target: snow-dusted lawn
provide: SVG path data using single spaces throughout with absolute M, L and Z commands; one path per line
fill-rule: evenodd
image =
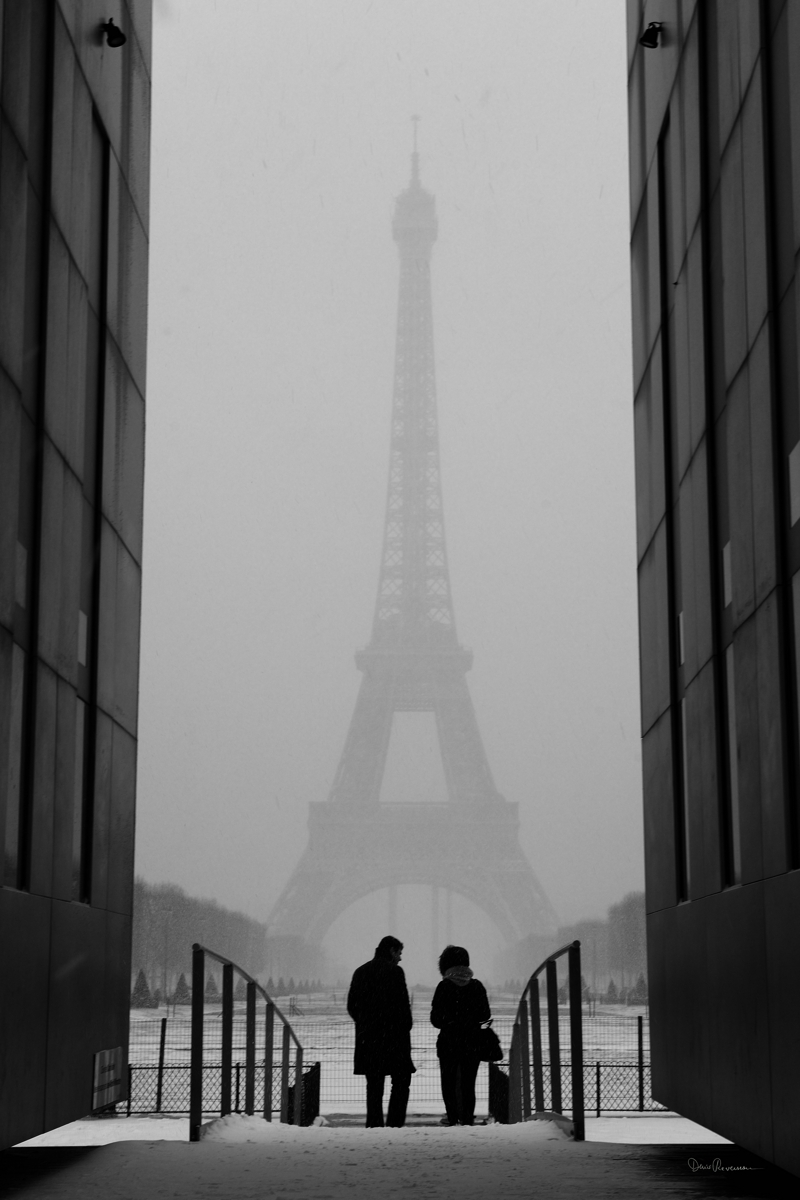
M 305 1066 L 321 1061 L 320 1111 L 324 1113 L 362 1109 L 365 1103 L 363 1078 L 353 1077 L 354 1026 L 346 1012 L 343 996 L 300 998 L 300 1011 L 289 1019 L 303 1047 Z M 597 1006 L 594 1015 L 585 1010 L 583 1018 L 586 1106 L 591 1109 L 595 1101 L 593 1063 L 627 1062 L 632 1066 L 619 1069 L 604 1067 L 601 1090 L 604 1109 L 636 1108 L 638 1092 L 633 1066 L 637 1060 L 637 1015 L 647 1016 L 644 1007 Z M 191 1021 L 187 1005 L 175 1010 L 131 1010 L 130 1063 L 135 1067 L 157 1064 L 162 1016 L 167 1016 L 165 1064 L 189 1066 Z M 417 1070 L 412 1079 L 410 1107 L 429 1114 L 443 1112 L 435 1044 L 438 1031 L 428 1023 L 430 997 L 416 995 L 413 1009 L 412 1054 Z M 207 1004 L 204 1027 L 205 1062 L 219 1062 L 221 1038 L 221 1008 L 217 1005 Z M 495 1028 L 507 1052 L 509 1048 L 517 998 L 491 996 Z M 180 1104 L 188 1103 L 188 1078 L 173 1070 L 165 1075 L 165 1108 L 176 1108 L 175 1096 L 184 1096 Z M 154 1106 L 155 1083 L 152 1075 L 134 1078 L 134 1109 Z M 245 1023 L 243 1004 L 235 1004 L 233 1040 L 234 1061 L 244 1061 Z M 479 1112 L 488 1112 L 488 1068 L 483 1064 L 479 1071 L 476 1092 Z M 566 1008 L 559 1013 L 562 1062 L 569 1062 L 569 1022 Z M 257 1029 L 257 1061 L 263 1059 L 264 1035 L 263 1006 L 259 1006 Z M 276 1022 L 274 1063 L 279 1071 L 282 1027 Z M 547 1026 L 542 1020 L 542 1046 L 546 1062 L 550 1056 Z M 649 1063 L 649 1021 L 644 1020 L 644 1058 Z M 290 1006 L 280 999 L 287 1014 Z M 547 1071 L 544 1088 L 549 1091 Z M 649 1089 L 649 1067 L 645 1085 Z M 261 1082 L 257 1085 L 260 1102 Z

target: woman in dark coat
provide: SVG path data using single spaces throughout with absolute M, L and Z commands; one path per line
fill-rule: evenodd
M 431 1011 L 431 1023 L 440 1030 L 437 1042 L 437 1053 L 440 1063 L 441 1085 L 448 1125 L 472 1125 L 474 1121 L 475 1083 L 480 1060 L 478 1042 L 481 1025 L 492 1018 L 485 987 L 475 979 L 469 965 L 469 953 L 462 947 L 448 945 L 439 958 L 439 970 L 443 977 L 434 994 Z

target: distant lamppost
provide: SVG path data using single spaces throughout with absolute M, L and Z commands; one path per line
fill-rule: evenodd
M 167 980 L 168 976 L 169 946 L 170 921 L 172 914 L 172 907 L 162 906 L 161 911 L 162 918 L 164 922 L 164 944 L 162 978 L 162 992 L 165 1006 L 168 1007 L 169 1003 L 169 997 Z

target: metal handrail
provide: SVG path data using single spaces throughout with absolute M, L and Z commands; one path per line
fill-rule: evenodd
M 577 1140 L 585 1140 L 585 1129 L 580 942 L 576 939 L 550 954 L 531 975 L 520 999 L 513 1029 L 509 1059 L 509 1123 L 562 1113 L 560 1036 L 559 1031 L 558 1006 L 557 960 L 566 953 L 568 960 L 573 1137 Z M 545 1114 L 539 976 L 545 972 L 550 1070 L 551 1110 Z M 533 1068 L 533 1098 L 531 1094 L 531 1064 Z
M 303 1122 L 303 1048 L 290 1023 L 260 983 L 230 959 L 198 943 L 193 943 L 192 954 L 191 1055 L 190 1060 L 190 1141 L 199 1141 L 202 1122 L 203 1055 L 206 955 L 222 965 L 221 1093 L 220 1116 L 231 1114 L 232 1035 L 233 1031 L 233 974 L 235 970 L 246 983 L 245 1114 L 253 1116 L 255 1107 L 256 994 L 266 1000 L 264 1072 L 264 1120 L 272 1121 L 272 1087 L 275 1016 L 282 1022 L 280 1122 L 289 1123 L 289 1083 L 291 1040 L 295 1045 L 295 1080 L 292 1119 L 297 1126 Z
M 258 981 L 233 961 L 198 943 L 193 943 L 192 951 L 202 950 L 204 954 L 209 956 L 222 965 L 231 967 L 248 983 L 252 983 L 259 994 L 269 1003 L 273 1005 L 274 1012 L 288 1029 L 291 1037 L 298 1049 L 303 1049 L 293 1029 L 279 1007 Z

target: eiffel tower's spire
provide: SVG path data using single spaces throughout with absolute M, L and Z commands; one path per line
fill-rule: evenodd
M 400 272 L 387 505 L 377 602 L 370 648 L 457 647 L 445 542 L 440 471 L 431 292 L 430 259 L 438 228 L 434 197 L 420 185 L 415 117 L 411 183 L 397 198 L 392 227 L 400 258 Z

